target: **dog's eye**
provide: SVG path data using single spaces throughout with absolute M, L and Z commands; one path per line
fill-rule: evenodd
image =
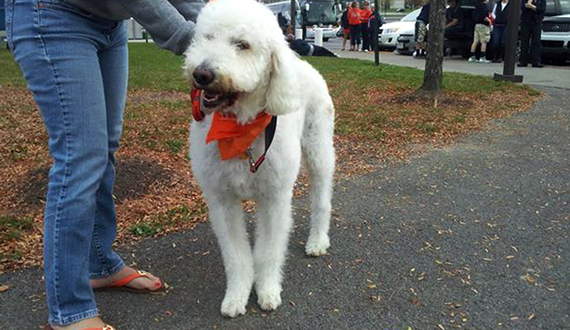
M 211 34 L 206 34 L 205 37 L 207 40 L 213 40 L 214 38 L 215 37 Z
M 248 42 L 244 41 L 236 41 L 236 47 L 240 50 L 246 50 L 251 48 L 250 44 Z

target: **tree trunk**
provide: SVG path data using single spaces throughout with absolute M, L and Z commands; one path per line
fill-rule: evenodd
M 422 87 L 420 89 L 421 92 L 428 92 L 432 94 L 437 94 L 441 91 L 442 73 L 442 65 L 444 53 L 443 45 L 444 41 L 445 21 L 445 0 L 431 0 L 429 19 L 429 27 L 427 45 L 427 54 L 424 75 L 424 79 Z

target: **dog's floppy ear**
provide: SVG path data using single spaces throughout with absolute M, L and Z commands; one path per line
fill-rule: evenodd
M 299 110 L 299 83 L 297 79 L 296 71 L 293 66 L 297 59 L 295 55 L 290 49 L 284 39 L 279 42 L 274 43 L 274 47 L 271 56 L 272 71 L 270 77 L 269 88 L 267 92 L 267 105 L 266 112 L 272 115 L 282 115 Z

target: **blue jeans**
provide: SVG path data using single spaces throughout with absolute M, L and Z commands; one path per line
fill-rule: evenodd
M 493 26 L 492 34 L 491 38 L 492 48 L 496 51 L 501 47 L 505 47 L 507 32 L 506 34 L 507 29 L 507 25 L 497 25 Z
M 6 0 L 6 20 L 9 47 L 20 67 L 39 107 L 49 136 L 49 150 L 54 162 L 50 170 L 44 222 L 44 261 L 49 320 L 52 325 L 67 325 L 98 314 L 89 280 L 110 275 L 120 270 L 124 265 L 122 260 L 111 248 L 116 235 L 116 216 L 112 191 L 115 179 L 114 154 L 118 148 L 127 88 L 128 62 L 126 26 L 123 22 L 101 19 L 59 0 Z
M 360 38 L 361 36 L 360 25 L 350 25 L 350 41 L 352 46 L 359 46 L 361 42 Z

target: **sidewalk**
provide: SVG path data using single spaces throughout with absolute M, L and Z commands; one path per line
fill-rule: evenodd
M 330 255 L 322 258 L 305 258 L 302 245 L 307 233 L 309 200 L 306 196 L 295 202 L 295 229 L 290 241 L 290 254 L 285 269 L 283 304 L 275 313 L 260 312 L 253 294 L 248 305 L 248 314 L 233 320 L 222 318 L 219 311 L 225 283 L 220 254 L 208 224 L 201 224 L 194 230 L 145 241 L 121 251 L 127 260 L 166 279 L 174 288 L 167 296 L 104 293 L 97 295 L 103 317 L 120 330 L 193 329 L 386 329 L 394 330 L 465 329 L 567 329 L 570 322 L 570 140 L 570 93 L 564 89 L 547 88 L 545 97 L 530 111 L 494 122 L 486 131 L 470 134 L 448 147 L 433 150 L 406 163 L 390 164 L 381 171 L 338 183 L 335 188 Z M 10 290 L 0 294 L 0 329 L 37 329 L 47 320 L 41 269 L 28 269 L 0 276 L 0 283 L 10 285 Z
M 547 66 L 539 69 L 530 67 L 524 68 L 515 67 L 515 74 L 519 75 L 523 75 L 523 83 L 531 85 L 550 87 L 554 87 L 570 89 L 570 66 Z M 490 63 L 486 64 L 480 63 L 470 63 L 459 56 L 455 56 L 451 58 L 445 57 L 443 64 L 443 68 L 444 72 L 458 72 L 479 75 L 493 76 L 496 73 L 503 73 L 503 63 Z M 411 67 L 422 70 L 425 68 L 425 59 L 415 59 L 411 56 L 407 55 L 401 55 L 391 52 L 380 52 L 380 63 Z M 342 57 L 364 59 L 374 61 L 374 52 L 369 53 L 341 51 L 341 43 L 338 41 L 329 41 L 325 46 Z

